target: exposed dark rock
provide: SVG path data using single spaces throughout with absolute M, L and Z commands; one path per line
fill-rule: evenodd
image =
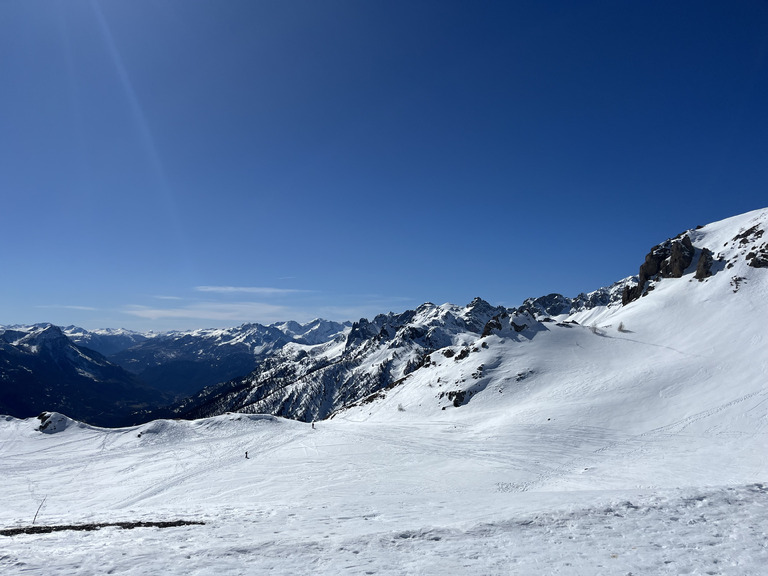
M 438 398 L 442 398 L 447 396 L 448 400 L 452 402 L 455 407 L 459 407 L 464 404 L 467 395 L 467 391 L 461 390 L 456 391 L 452 391 L 440 393 Z
M 487 322 L 485 326 L 482 333 L 482 337 L 490 336 L 494 330 L 498 331 L 502 330 L 502 325 L 499 316 L 495 316 Z
M 653 247 L 646 256 L 644 262 L 640 267 L 637 286 L 625 286 L 622 295 L 622 304 L 625 305 L 648 293 L 653 288 L 647 283 L 660 278 L 680 278 L 692 262 L 695 250 L 688 235 L 684 234 Z
M 622 294 L 622 305 L 626 305 L 633 301 L 637 299 L 642 292 L 642 289 L 638 286 L 626 286 Z
M 768 244 L 764 244 L 750 253 L 746 257 L 748 263 L 751 267 L 758 268 L 768 268 Z
M 696 271 L 694 276 L 697 280 L 702 281 L 706 278 L 712 275 L 711 271 L 713 262 L 713 256 L 711 251 L 707 248 L 703 248 L 699 258 Z
M 44 534 L 61 531 L 93 531 L 107 527 L 114 527 L 124 529 L 146 528 L 148 527 L 161 528 L 165 528 L 196 525 L 204 525 L 205 523 L 201 521 L 197 521 L 176 520 L 174 521 L 147 521 L 125 522 L 112 522 L 66 525 L 43 525 L 22 527 L 5 529 L 0 529 L 0 535 L 5 536 L 13 536 L 23 534 Z
M 740 288 L 742 283 L 746 281 L 746 278 L 737 276 L 733 276 L 730 283 L 733 288 L 733 292 L 736 293 Z
M 695 251 L 690 239 L 686 234 L 679 242 L 673 241 L 670 247 L 669 256 L 661 262 L 660 269 L 660 274 L 662 278 L 681 278 L 686 269 L 692 262 Z
M 454 392 L 449 392 L 448 396 L 449 400 L 453 400 L 454 407 L 458 407 L 463 404 L 466 396 L 466 391 L 458 391 Z
M 463 348 L 456 357 L 454 361 L 459 361 L 464 359 L 468 357 L 470 353 L 470 349 L 468 348 Z
M 484 327 L 491 318 L 504 312 L 504 308 L 500 307 L 494 307 L 486 301 L 476 296 L 467 307 L 467 311 L 465 321 L 467 329 L 473 332 L 478 333 L 482 331 Z
M 753 241 L 761 238 L 764 232 L 758 225 L 752 227 L 735 236 L 733 240 L 741 245 L 746 245 Z
M 755 268 L 768 268 L 768 253 L 760 253 L 755 255 L 755 257 L 750 260 L 748 264 Z
M 516 309 L 517 313 L 527 312 L 534 317 L 539 316 L 555 316 L 569 313 L 572 308 L 572 299 L 556 293 L 553 293 L 548 295 L 536 298 L 530 298 L 525 300 L 522 306 Z
M 375 337 L 382 334 L 381 328 L 370 322 L 367 319 L 363 318 L 353 324 L 351 330 L 347 337 L 346 348 L 352 348 L 364 341 Z

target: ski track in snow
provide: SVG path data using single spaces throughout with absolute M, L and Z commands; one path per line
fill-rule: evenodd
M 206 525 L 171 528 L 116 529 L 15 536 L 0 539 L 0 572 L 11 575 L 35 573 L 64 574 L 244 574 L 248 573 L 311 574 L 762 574 L 768 559 L 768 489 L 761 484 L 645 490 L 557 491 L 546 485 L 571 474 L 586 461 L 605 464 L 606 452 L 616 459 L 653 446 L 651 436 L 665 441 L 678 436 L 660 432 L 618 439 L 600 427 L 568 426 L 545 435 L 535 429 L 494 437 L 485 430 L 442 422 L 386 425 L 338 421 L 318 423 L 317 431 L 295 422 L 254 422 L 234 415 L 200 423 L 172 423 L 151 434 L 138 428 L 117 431 L 74 428 L 51 436 L 33 432 L 34 421 L 1 430 L 3 439 L 13 434 L 16 440 L 4 444 L 6 497 L 16 505 L 2 512 L 4 527 L 27 524 L 43 496 L 48 498 L 37 523 L 55 524 L 64 521 L 133 521 L 200 520 Z
M 294 514 L 254 515 L 235 509 L 223 510 L 213 518 L 205 518 L 207 525 L 167 529 L 148 528 L 126 531 L 110 528 L 90 533 L 61 533 L 17 536 L 3 543 L 0 564 L 3 574 L 55 573 L 60 574 L 146 574 L 153 573 L 220 574 L 271 573 L 290 574 L 537 574 L 689 574 L 760 575 L 767 564 L 768 498 L 764 485 L 755 485 L 695 491 L 676 490 L 654 495 L 591 495 L 588 502 L 571 503 L 567 495 L 558 494 L 549 503 L 555 511 L 499 513 L 497 520 L 462 526 L 439 526 L 426 520 L 407 529 L 396 529 L 383 523 L 375 512 L 357 517 L 316 516 L 303 519 Z

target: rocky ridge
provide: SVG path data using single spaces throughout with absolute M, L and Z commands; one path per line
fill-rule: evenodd
M 448 347 L 463 347 L 478 338 L 493 318 L 509 317 L 508 311 L 502 307 L 495 307 L 476 297 L 471 303 L 464 307 L 426 303 L 413 310 L 379 315 L 372 320 L 362 319 L 352 325 L 348 333 L 320 345 L 291 344 L 263 359 L 250 375 L 207 389 L 178 406 L 173 414 L 185 418 L 196 418 L 234 411 L 249 413 L 265 413 L 307 421 L 326 418 L 338 410 L 400 383 L 427 361 L 431 352 Z

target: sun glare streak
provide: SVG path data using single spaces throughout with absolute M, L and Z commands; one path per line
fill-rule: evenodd
M 168 180 L 161 156 L 157 149 L 156 142 L 140 101 L 116 44 L 114 36 L 104 14 L 99 5 L 97 0 L 91 0 L 90 4 L 96 18 L 110 57 L 129 106 L 152 170 L 157 180 L 157 187 L 174 235 L 180 248 L 187 244 L 186 239 L 180 219 L 178 207 Z
M 83 130 L 84 123 L 83 109 L 79 95 L 76 74 L 75 59 L 73 53 L 72 39 L 66 17 L 65 7 L 62 0 L 57 3 L 58 27 L 59 34 L 63 48 L 63 55 L 66 67 L 67 83 L 67 93 L 71 116 L 71 126 L 76 156 L 78 160 L 80 169 L 79 175 L 81 184 L 87 183 L 89 173 L 86 158 L 86 145 Z M 73 190 L 69 197 L 76 197 Z

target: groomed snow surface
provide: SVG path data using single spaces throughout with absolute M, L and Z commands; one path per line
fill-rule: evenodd
M 0 536 L 0 574 L 422 574 L 621 575 L 694 574 L 763 575 L 768 571 L 768 348 L 764 337 L 768 306 L 768 269 L 751 269 L 741 260 L 700 283 L 689 269 L 682 278 L 662 280 L 650 294 L 627 306 L 590 310 L 575 325 L 548 323 L 542 329 L 491 335 L 447 355 L 440 352 L 382 397 L 312 425 L 268 416 L 229 414 L 199 421 L 159 421 L 124 429 L 95 429 L 54 413 L 42 433 L 39 420 L 0 419 L 0 529 L 37 525 L 125 522 L 200 521 L 205 525 L 127 530 L 118 528 Z M 753 213 L 696 231 L 695 243 L 718 252 L 733 235 L 766 215 Z M 455 391 L 465 392 L 455 407 Z
M 465 423 L 447 421 L 397 426 L 394 423 L 319 422 L 316 426 L 256 416 L 229 415 L 196 422 L 162 421 L 119 431 L 74 426 L 51 435 L 34 431 L 36 421 L 3 422 L 3 527 L 29 525 L 41 502 L 37 525 L 170 520 L 204 521 L 206 525 L 128 530 L 111 527 L 92 532 L 64 532 L 0 537 L 0 571 L 2 574 L 764 574 L 768 563 L 768 486 L 743 483 L 720 487 L 650 488 L 550 491 L 546 486 L 521 492 L 518 486 L 521 477 L 553 477 L 553 469 L 568 463 L 569 474 L 576 470 L 575 458 L 599 468 L 611 466 L 614 457 L 597 455 L 612 448 L 605 439 L 600 449 L 593 431 L 567 427 L 548 432 L 513 430 L 495 436 Z M 648 469 L 644 482 L 669 465 L 663 458 Z M 717 462 L 699 462 L 705 468 L 717 468 Z

